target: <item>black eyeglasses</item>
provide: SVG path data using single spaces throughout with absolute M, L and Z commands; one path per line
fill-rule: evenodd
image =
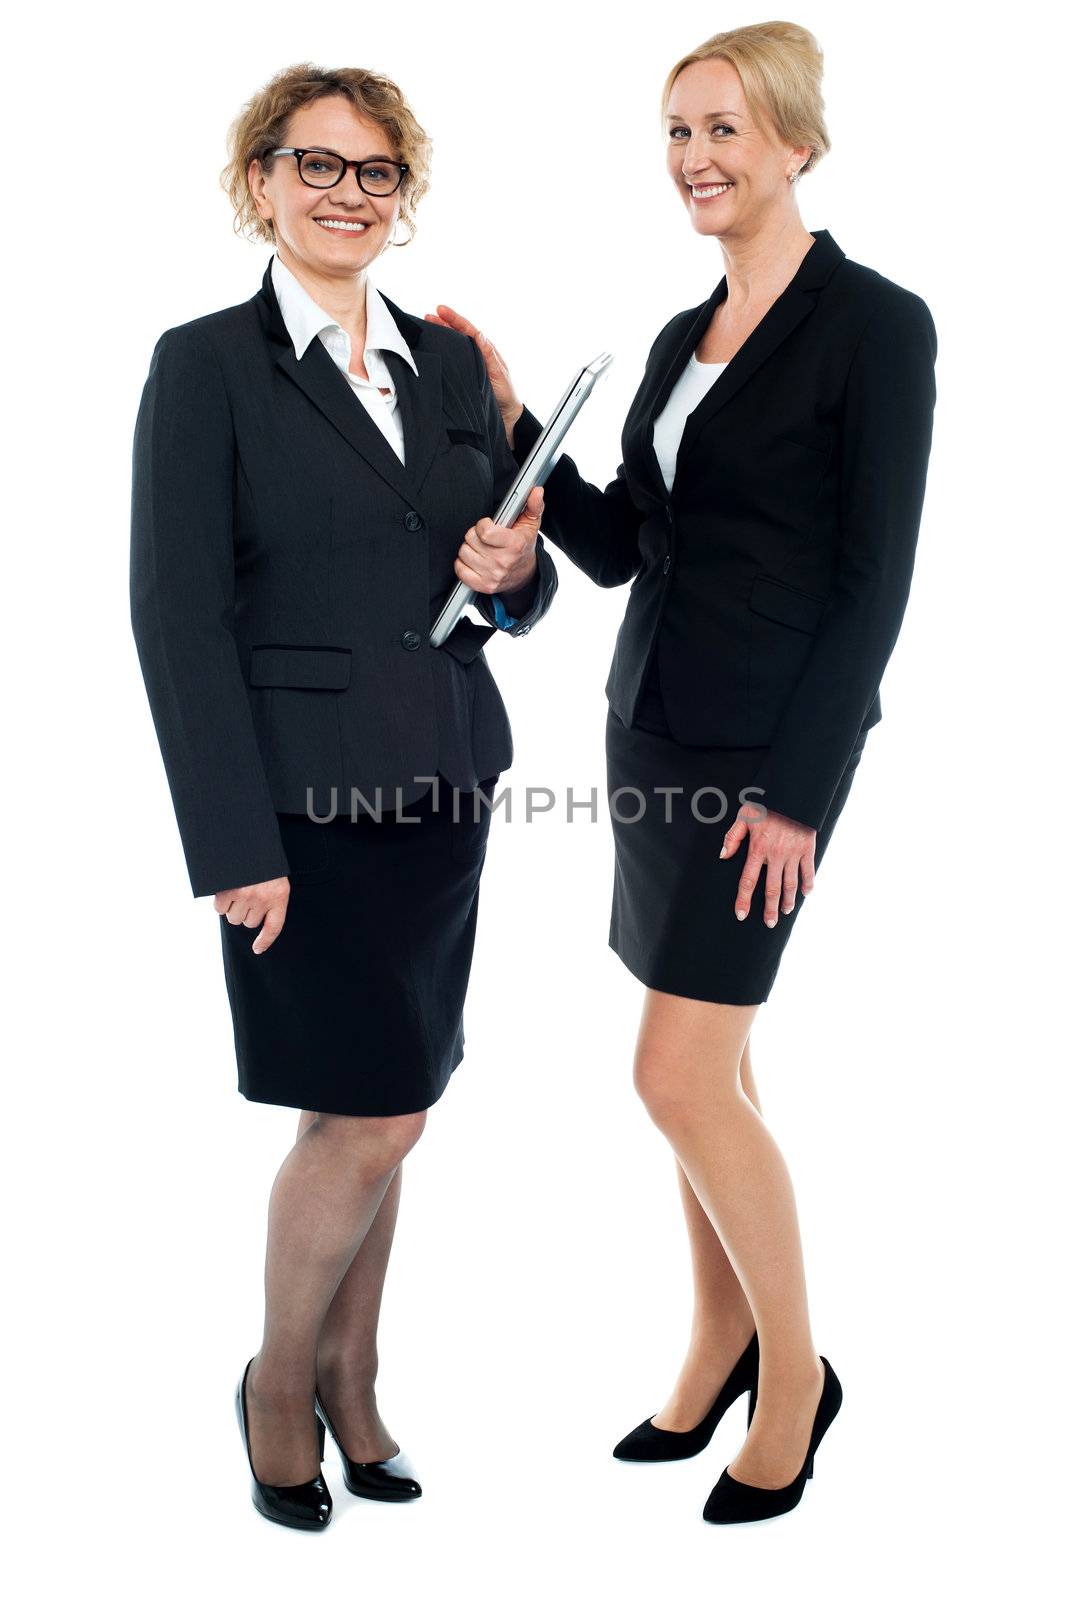
M 315 188 L 330 188 L 340 183 L 349 168 L 354 170 L 359 187 L 366 193 L 379 196 L 391 194 L 398 188 L 409 171 L 409 164 L 375 160 L 348 160 L 337 153 L 326 149 L 299 149 L 287 147 L 267 151 L 268 156 L 292 155 L 296 157 L 299 175 L 303 182 Z

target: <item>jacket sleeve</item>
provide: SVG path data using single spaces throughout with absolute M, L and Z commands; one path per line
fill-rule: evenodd
M 288 866 L 258 746 L 234 635 L 235 567 L 233 516 L 236 452 L 228 398 L 218 361 L 203 332 L 187 325 L 164 332 L 154 349 L 134 433 L 129 584 L 132 628 L 195 897 L 286 876 Z
M 840 542 L 833 582 L 823 618 L 800 677 L 752 783 L 765 791 L 757 798 L 769 808 L 819 830 L 896 642 L 909 594 L 926 483 L 936 392 L 934 370 L 938 338 L 928 306 L 916 295 L 903 290 L 879 306 L 866 324 L 848 374 L 842 407 Z
M 558 584 L 557 570 L 540 533 L 536 543 L 537 573 L 520 590 L 498 597 L 511 620 L 505 631 L 522 637 L 542 618 L 552 603 Z M 493 493 L 493 512 L 508 490 L 515 475 L 515 457 L 507 443 L 505 427 L 490 383 L 484 358 L 474 340 L 468 341 L 474 354 L 481 409 L 489 437 L 494 476 Z M 477 593 L 474 602 L 476 609 L 494 626 L 499 626 L 493 595 Z
M 571 456 L 559 455 L 545 484 L 544 514 L 541 526 L 546 535 L 582 571 L 601 587 L 615 587 L 633 579 L 642 562 L 637 539 L 643 518 L 630 497 L 624 465 L 619 465 L 614 480 L 603 490 L 582 479 Z M 519 461 L 524 459 L 534 444 L 543 426 L 527 405 L 516 422 L 514 453 Z

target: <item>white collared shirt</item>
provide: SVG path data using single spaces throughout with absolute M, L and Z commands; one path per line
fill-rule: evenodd
M 402 463 L 405 459 L 403 427 L 393 380 L 382 353 L 386 349 L 399 354 L 418 376 L 415 360 L 381 294 L 366 277 L 366 335 L 364 358 L 368 379 L 350 372 L 351 342 L 347 332 L 318 304 L 275 253 L 271 263 L 271 278 L 282 316 L 293 343 L 296 358 L 301 360 L 313 339 L 317 336 Z

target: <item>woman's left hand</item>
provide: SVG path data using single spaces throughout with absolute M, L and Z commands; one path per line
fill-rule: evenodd
M 747 803 L 741 807 L 736 820 L 726 833 L 720 857 L 731 857 L 747 835 L 751 837 L 746 860 L 740 879 L 735 907 L 736 917 L 742 921 L 749 913 L 751 900 L 763 866 L 766 870 L 764 922 L 771 928 L 778 922 L 778 908 L 788 915 L 794 909 L 800 877 L 804 896 L 808 896 L 814 888 L 816 830 L 761 805 Z
M 454 567 L 460 580 L 479 593 L 502 594 L 522 588 L 537 572 L 536 543 L 544 506 L 544 486 L 537 486 L 531 492 L 520 516 L 511 527 L 501 527 L 485 516 L 468 530 Z

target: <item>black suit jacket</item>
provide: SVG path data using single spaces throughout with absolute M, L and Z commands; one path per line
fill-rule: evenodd
M 632 584 L 606 687 L 610 706 L 629 727 L 656 648 L 665 718 L 680 744 L 766 748 L 756 779 L 765 805 L 818 829 L 858 736 L 881 719 L 880 681 L 898 634 L 910 587 L 931 440 L 938 338 L 925 301 L 867 267 L 848 260 L 826 229 L 819 232 L 791 281 L 686 421 L 672 493 L 666 491 L 652 443 L 653 422 L 728 289 L 725 276 L 704 304 L 675 316 L 656 337 L 622 434 L 623 463 L 605 492 L 583 480 L 569 456 L 560 457 L 546 485 L 543 532 L 600 585 Z M 515 450 L 527 450 L 541 425 L 526 408 L 515 429 Z
M 133 453 L 130 595 L 133 630 L 195 896 L 282 876 L 288 869 L 275 812 L 350 810 L 352 788 L 387 808 L 414 803 L 437 772 L 465 790 L 511 765 L 513 752 L 508 715 L 481 650 L 496 630 L 490 596 L 478 596 L 477 605 L 492 627 L 462 617 L 443 648 L 428 646 L 429 627 L 455 581 L 454 561 L 468 527 L 493 511 L 516 471 L 482 356 L 471 338 L 412 316 L 385 299 L 414 355 L 419 375 L 396 353 L 385 352 L 403 418 L 406 464 L 402 464 L 317 338 L 297 361 L 266 267 L 261 288 L 249 301 L 167 330 L 155 346 L 137 420 Z M 550 604 L 558 578 L 541 536 L 537 541 L 538 579 L 512 633 L 525 635 Z

